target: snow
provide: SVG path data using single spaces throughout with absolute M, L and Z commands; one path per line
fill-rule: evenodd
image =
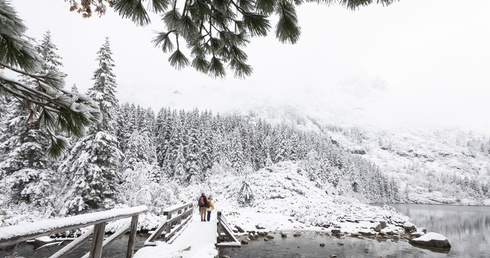
M 217 252 L 214 245 L 217 237 L 216 228 L 216 211 L 221 211 L 233 230 L 237 225 L 246 231 L 321 231 L 329 233 L 333 229 L 338 229 L 347 234 L 361 233 L 374 234 L 374 228 L 382 221 L 386 222 L 387 227 L 380 232 L 400 234 L 405 233 L 403 226 L 409 226 L 413 225 L 406 216 L 387 206 L 374 206 L 362 203 L 354 197 L 328 194 L 315 182 L 309 179 L 299 165 L 294 162 L 281 162 L 249 174 L 236 175 L 225 170 L 218 172 L 205 183 L 195 183 L 178 190 L 179 198 L 175 197 L 174 202 L 193 201 L 203 192 L 214 197 L 215 210 L 212 214 L 212 222 L 201 222 L 197 214 L 197 208 L 191 221 L 180 234 L 171 239 L 172 243 L 156 242 L 156 246 L 142 248 L 136 252 L 135 257 L 171 257 L 204 258 L 217 256 Z M 45 230 L 59 226 L 76 223 L 73 217 L 44 221 L 10 227 L 0 228 L 0 239 L 5 239 L 6 235 L 23 234 L 27 231 Z M 146 211 L 146 205 L 133 208 L 129 208 L 92 214 L 81 215 L 76 219 L 77 223 L 92 221 L 102 217 L 131 211 Z M 141 214 L 138 229 L 153 229 L 164 220 L 163 216 L 150 212 Z M 250 186 L 252 197 L 249 202 L 244 203 L 239 192 L 244 181 Z M 114 227 L 125 222 L 121 220 L 106 227 L 108 231 L 112 231 Z M 21 231 L 12 232 L 9 228 L 28 228 Z M 442 238 L 443 236 L 429 234 L 430 238 Z M 167 209 L 173 208 L 173 204 L 163 207 Z
M 211 219 L 209 222 L 201 222 L 199 214 L 195 213 L 186 228 L 182 230 L 181 234 L 171 240 L 175 239 L 173 242 L 169 243 L 158 241 L 156 246 L 145 247 L 137 251 L 133 258 L 161 257 L 198 258 L 212 258 L 218 255 L 215 245 L 217 237 L 217 226 L 216 213 L 213 211 Z
M 417 241 L 421 241 L 428 242 L 434 240 L 443 241 L 447 240 L 447 238 L 440 234 L 433 232 L 429 232 L 424 235 L 414 239 L 412 240 Z

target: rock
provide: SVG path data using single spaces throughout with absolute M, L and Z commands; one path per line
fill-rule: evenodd
M 301 232 L 295 232 L 293 235 L 293 237 L 298 237 L 302 235 Z
M 264 241 L 269 241 L 269 239 L 268 238 L 264 238 Z
M 325 247 L 325 243 L 320 243 L 320 247 Z
M 236 225 L 235 226 L 235 227 L 238 231 L 240 233 L 244 233 L 245 231 L 240 227 Z
M 374 231 L 379 232 L 383 229 L 387 227 L 387 225 L 385 221 L 380 221 L 378 225 L 374 228 Z
M 266 228 L 259 225 L 255 225 L 255 228 L 261 230 L 261 229 L 265 229 Z
M 280 233 L 282 238 L 286 238 L 287 236 L 287 234 L 282 232 Z
M 371 236 L 375 234 L 371 231 L 367 229 L 361 229 L 360 231 L 359 229 L 359 234 L 363 235 L 364 236 Z
M 344 246 L 344 243 L 339 243 L 341 242 L 337 243 L 338 246 Z
M 268 235 L 264 238 L 267 239 L 274 239 L 274 236 Z
M 351 237 L 359 237 L 359 233 L 353 233 L 352 232 Z
M 416 229 L 415 225 L 409 222 L 405 222 L 407 223 L 404 223 L 403 228 L 404 228 L 406 232 L 411 232 L 416 230 Z
M 417 238 L 421 236 L 425 235 L 425 233 L 420 231 L 416 231 L 418 232 L 414 232 L 410 234 L 411 236 Z
M 262 237 L 266 236 L 268 234 L 265 232 L 258 232 L 258 235 Z
M 222 258 L 231 258 L 231 257 L 227 255 L 223 255 Z
M 415 246 L 426 247 L 430 247 L 446 249 L 450 249 L 452 247 L 447 239 L 447 238 L 437 233 L 431 232 L 429 232 L 422 236 L 414 239 L 409 240 L 409 243 Z
M 249 240 L 247 239 L 242 239 L 241 242 L 243 244 L 248 244 L 249 242 Z
M 340 235 L 341 234 L 341 230 L 339 229 L 332 229 L 331 231 L 333 235 Z
M 334 254 L 333 254 L 329 256 L 331 257 L 329 258 L 336 258 L 338 256 Z

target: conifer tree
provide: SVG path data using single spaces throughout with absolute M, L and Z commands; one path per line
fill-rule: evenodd
M 238 130 L 235 130 L 232 135 L 231 142 L 231 156 L 230 160 L 232 168 L 234 169 L 235 173 L 240 174 L 244 172 L 243 170 L 246 164 L 243 155 L 243 146 L 242 146 L 240 134 Z
M 89 89 L 87 95 L 93 99 L 98 104 L 103 120 L 92 127 L 96 131 L 105 131 L 112 132 L 114 129 L 113 119 L 114 115 L 113 113 L 118 104 L 118 101 L 115 95 L 117 85 L 116 83 L 115 76 L 112 71 L 114 66 L 112 56 L 112 52 L 110 48 L 110 43 L 108 38 L 106 38 L 104 43 L 97 53 L 97 60 L 99 63 L 99 67 L 95 70 L 93 78 L 94 82 L 94 86 Z
M 31 39 L 25 35 L 27 29 L 10 4 L 4 0 L 0 0 L 0 15 L 2 22 L 0 28 L 0 97 L 14 99 L 20 102 L 23 108 L 28 112 L 27 121 L 39 120 L 41 128 L 49 134 L 50 146 L 49 153 L 55 156 L 60 156 L 67 147 L 66 139 L 58 135 L 60 130 L 77 136 L 83 135 L 84 127 L 99 120 L 98 108 L 88 97 L 63 90 L 63 74 L 51 67 L 59 65 L 56 61 L 53 45 L 41 45 L 36 49 Z M 48 33 L 43 40 L 43 43 L 50 43 L 50 37 Z M 13 79 L 17 76 L 24 76 L 23 80 Z M 38 50 L 48 50 L 47 52 Z
M 6 179 L 11 192 L 12 201 L 17 202 L 21 201 L 38 205 L 45 205 L 49 202 L 48 197 L 51 190 L 49 186 L 52 182 L 55 182 L 56 175 L 53 170 L 56 163 L 45 155 L 50 146 L 51 137 L 47 132 L 41 129 L 41 121 L 37 120 L 31 121 L 27 121 L 30 114 L 19 102 L 9 100 L 9 109 L 4 111 L 7 113 L 5 121 L 3 120 L 6 124 L 4 133 L 10 137 L 0 147 L 0 153 L 6 154 L 6 160 L 0 164 L 0 165 L 6 172 Z M 37 72 L 39 74 L 56 74 L 63 75 L 59 69 L 62 65 L 60 56 L 56 54 L 57 48 L 53 42 L 49 31 L 44 34 L 43 39 L 40 44 L 35 47 L 39 57 L 43 61 Z M 35 79 L 24 74 L 20 77 L 22 83 L 32 89 L 43 91 L 42 87 Z M 59 138 L 62 146 L 66 144 L 66 140 Z
M 199 145 L 200 153 L 200 161 L 202 169 L 205 174 L 212 169 L 213 165 L 213 159 L 215 150 L 214 145 L 213 133 L 211 128 L 212 118 L 211 113 L 207 111 L 202 116 L 203 122 L 203 126 L 200 135 L 199 139 L 200 139 Z
M 186 176 L 184 180 L 186 182 L 196 181 L 200 181 L 206 177 L 202 172 L 202 166 L 200 156 L 202 150 L 199 148 L 200 138 L 199 118 L 199 114 L 197 110 L 195 110 L 189 114 L 189 124 L 186 137 L 185 154 L 185 161 Z
M 110 49 L 109 40 L 106 38 L 105 42 L 97 53 L 97 59 L 99 62 L 99 66 L 94 73 L 94 86 L 88 90 L 88 94 L 99 106 L 101 112 L 102 118 L 100 123 L 90 127 L 88 135 L 82 138 L 76 143 L 69 156 L 60 167 L 60 171 L 67 173 L 67 183 L 64 188 L 64 198 L 62 198 L 61 209 L 61 214 L 78 213 L 88 209 L 109 208 L 113 206 L 117 198 L 118 186 L 121 179 L 120 173 L 118 169 L 118 165 L 123 155 L 119 148 L 114 125 L 112 121 L 114 111 L 118 104 L 115 94 L 116 83 L 115 76 L 111 71 L 114 66 Z
M 0 168 L 3 172 L 0 178 L 5 180 L 7 189 L 3 189 L 9 193 L 10 202 L 16 204 L 20 202 L 41 206 L 48 204 L 51 191 L 50 184 L 55 182 L 55 175 L 52 170 L 54 162 L 46 157 L 45 153 L 49 145 L 48 137 L 45 133 L 37 128 L 38 124 L 34 122 L 26 123 L 24 119 L 28 113 L 18 102 L 11 100 L 5 104 L 7 115 L 4 116 L 0 122 L 2 124 L 0 133 L 6 136 L 0 144 L 0 155 L 3 159 L 0 163 Z
M 167 152 L 170 147 L 170 143 L 172 132 L 173 115 L 170 109 L 166 109 L 162 108 L 158 113 L 155 122 L 155 133 L 154 131 L 155 136 L 156 148 L 157 162 L 159 166 L 163 168 L 167 157 Z

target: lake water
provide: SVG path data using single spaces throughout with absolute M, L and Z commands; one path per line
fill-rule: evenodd
M 466 206 L 432 205 L 398 204 L 392 204 L 398 211 L 410 217 L 412 223 L 419 227 L 423 227 L 430 231 L 439 233 L 447 237 L 452 247 L 447 257 L 490 257 L 490 207 Z
M 428 232 L 437 232 L 447 237 L 453 248 L 447 253 L 440 253 L 425 249 L 414 247 L 407 242 L 402 240 L 395 242 L 391 240 L 379 241 L 371 239 L 341 238 L 331 237 L 312 232 L 304 234 L 300 237 L 293 237 L 289 233 L 289 237 L 282 239 L 277 233 L 272 241 L 252 241 L 247 245 L 234 249 L 223 249 L 221 253 L 236 258 L 279 257 L 304 258 L 329 257 L 334 254 L 338 257 L 386 257 L 435 258 L 439 257 L 484 258 L 490 257 L 490 207 L 480 207 L 408 204 L 392 204 L 397 210 L 411 218 L 411 222 L 420 227 L 426 228 Z M 326 244 L 321 248 L 320 243 Z

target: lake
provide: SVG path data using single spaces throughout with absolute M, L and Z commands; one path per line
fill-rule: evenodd
M 293 237 L 289 233 L 289 237 L 282 239 L 277 233 L 272 241 L 251 241 L 249 245 L 244 245 L 240 248 L 232 249 L 223 249 L 222 253 L 235 258 L 280 257 L 296 257 L 300 258 L 327 257 L 334 254 L 338 257 L 412 257 L 417 258 L 458 257 L 479 258 L 490 257 L 490 207 L 407 204 L 390 204 L 403 214 L 409 216 L 412 222 L 418 227 L 426 228 L 428 232 L 437 232 L 447 237 L 453 248 L 447 253 L 440 253 L 425 249 L 414 247 L 407 242 L 401 240 L 397 242 L 391 240 L 381 241 L 372 239 L 342 238 L 331 237 L 312 232 L 304 234 L 300 237 Z M 325 246 L 321 247 L 322 242 Z

